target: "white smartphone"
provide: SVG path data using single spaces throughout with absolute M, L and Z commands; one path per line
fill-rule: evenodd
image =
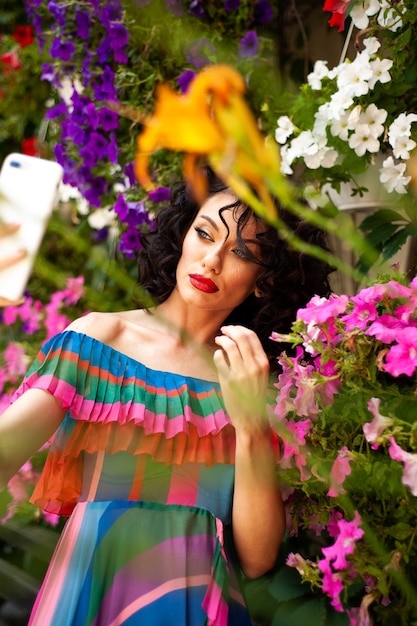
M 50 217 L 57 200 L 58 188 L 63 176 L 63 169 L 58 163 L 44 159 L 17 153 L 12 153 L 5 158 L 0 172 L 0 224 L 19 224 L 19 229 L 15 233 L 0 237 L 0 261 L 14 256 L 18 250 L 25 249 L 26 253 L 24 257 L 16 263 L 0 269 L 0 297 L 13 301 L 20 299 L 23 295 L 32 270 L 36 255 L 40 246 Z

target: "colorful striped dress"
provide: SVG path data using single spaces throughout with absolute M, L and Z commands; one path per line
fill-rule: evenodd
M 230 539 L 234 473 L 234 430 L 224 409 L 219 385 L 213 382 L 151 369 L 95 339 L 73 331 L 65 331 L 46 342 L 15 395 L 19 396 L 28 388 L 45 389 L 58 399 L 67 412 L 54 437 L 42 475 L 30 500 L 47 511 L 69 516 L 32 612 L 29 626 L 247 626 L 250 621 L 239 583 L 240 576 Z

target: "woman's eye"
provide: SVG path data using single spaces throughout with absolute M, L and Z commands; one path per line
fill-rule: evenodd
M 196 227 L 195 226 L 195 231 L 200 238 L 203 239 L 211 239 L 210 235 L 204 230 L 200 228 Z
M 249 260 L 249 257 L 247 253 L 244 249 L 234 249 L 233 251 L 235 255 L 244 260 Z

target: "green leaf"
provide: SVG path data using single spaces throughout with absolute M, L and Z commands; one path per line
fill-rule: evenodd
M 271 594 L 277 601 L 282 602 L 298 598 L 309 592 L 309 588 L 308 585 L 302 583 L 299 573 L 293 568 L 285 566 L 280 569 L 270 582 L 269 589 Z
M 413 530 L 407 523 L 403 522 L 399 522 L 388 530 L 388 534 L 393 537 L 399 540 L 403 540 L 411 536 Z
M 320 626 L 328 623 L 325 619 L 326 615 L 325 598 L 324 597 L 313 598 L 303 602 L 295 600 L 291 602 L 280 604 L 279 608 L 272 622 L 271 626 Z M 347 622 L 342 623 L 347 626 Z
M 360 227 L 362 231 L 372 230 L 376 227 L 386 223 L 393 222 L 397 221 L 404 222 L 404 216 L 397 212 L 391 209 L 381 209 L 372 214 L 368 216 L 361 222 Z

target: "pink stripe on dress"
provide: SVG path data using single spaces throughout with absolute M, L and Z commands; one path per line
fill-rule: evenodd
M 63 590 L 65 593 L 64 583 L 77 542 L 84 518 L 85 510 L 87 503 L 78 503 L 71 516 L 71 524 L 65 528 L 57 545 L 49 567 L 38 595 L 34 604 L 28 626 L 58 626 L 51 621 Z M 61 543 L 64 543 L 64 549 L 60 550 Z M 46 582 L 50 580 L 46 590 L 45 591 Z M 53 586 L 50 584 L 52 579 L 54 582 Z
M 210 575 L 203 574 L 190 577 L 184 577 L 169 581 L 163 584 L 139 598 L 124 609 L 119 614 L 108 626 L 119 626 L 122 624 L 138 611 L 155 601 L 172 592 L 189 587 L 208 585 L 211 579 Z M 217 620 L 215 626 L 226 626 L 227 622 L 227 613 L 226 620 Z
M 195 506 L 196 500 L 197 500 L 200 468 L 200 464 L 189 463 L 184 465 L 174 465 L 172 469 L 169 492 L 168 493 L 166 504 L 178 504 L 188 506 Z

